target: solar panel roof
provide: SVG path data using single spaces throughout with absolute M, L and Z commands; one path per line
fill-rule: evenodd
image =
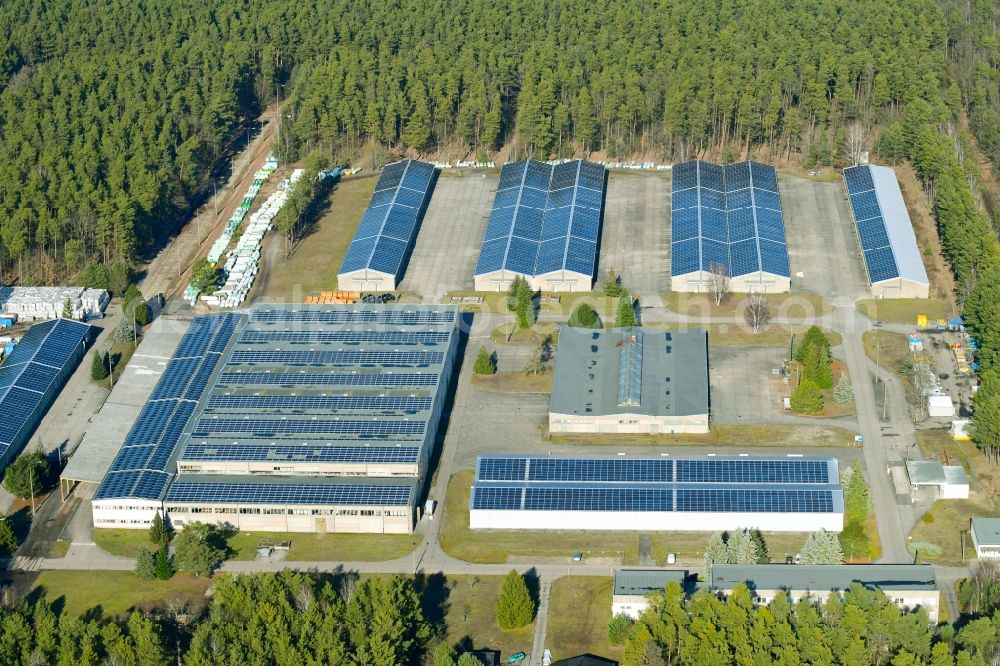
M 340 479 L 330 482 L 320 482 L 316 479 L 293 483 L 261 478 L 248 483 L 229 482 L 223 479 L 211 481 L 205 479 L 192 481 L 182 478 L 171 484 L 164 502 L 186 503 L 239 504 L 247 505 L 264 504 L 395 506 L 412 505 L 415 492 L 415 482 L 405 481 L 377 483 L 373 482 L 351 482 Z
M 886 166 L 863 165 L 844 169 L 843 174 L 870 283 L 874 284 L 887 280 L 900 278 L 923 284 L 929 284 L 928 279 L 916 241 L 912 225 L 894 171 Z
M 725 457 L 681 458 L 667 457 L 649 458 L 493 455 L 479 457 L 470 503 L 472 509 L 607 511 L 825 513 L 843 510 L 837 461 L 831 458 L 731 458 Z
M 68 319 L 57 319 L 33 325 L 24 335 L 0 368 L 0 457 L 5 456 L 11 448 L 19 451 L 26 443 L 41 414 L 61 388 L 59 378 L 81 355 L 91 326 Z
M 479 275 L 505 270 L 532 276 L 565 270 L 593 277 L 596 268 L 597 250 L 605 186 L 605 171 L 603 166 L 582 160 L 576 160 L 553 165 L 528 160 L 504 165 L 475 273 Z
M 761 271 L 789 278 L 790 270 L 776 172 L 773 166 L 748 161 L 722 166 L 697 160 L 676 165 L 672 170 L 671 224 L 672 228 L 672 277 L 711 269 L 713 264 L 723 264 L 729 276 L 736 277 Z
M 412 246 L 422 216 L 430 195 L 434 178 L 434 168 L 431 164 L 414 160 L 405 160 L 384 166 L 374 192 L 340 268 L 339 275 L 367 269 L 391 275 L 398 279 L 402 274 L 404 258 Z

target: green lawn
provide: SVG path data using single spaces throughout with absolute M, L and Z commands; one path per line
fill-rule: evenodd
M 863 341 L 865 352 L 869 359 L 896 374 L 900 374 L 904 368 L 905 360 L 910 356 L 910 352 L 906 335 L 896 332 L 876 329 L 863 333 Z
M 955 314 L 947 303 L 941 300 L 933 299 L 863 299 L 856 303 L 858 309 L 871 319 L 891 323 L 916 325 L 918 315 L 922 314 L 927 316 L 930 321 L 947 318 Z
M 228 540 L 229 547 L 235 552 L 233 560 L 252 560 L 255 556 L 259 542 L 263 540 L 278 541 L 290 541 L 290 548 L 287 555 L 287 561 L 385 561 L 405 556 L 415 549 L 420 540 L 420 536 L 413 534 L 400 535 L 392 534 L 322 534 L 300 533 L 239 532 Z
M 565 576 L 554 581 L 551 588 L 546 636 L 546 646 L 551 649 L 554 660 L 566 659 L 582 654 L 591 653 L 615 660 L 621 660 L 623 647 L 611 645 L 607 637 L 607 626 L 611 618 L 612 589 L 613 583 L 610 577 Z
M 642 434 L 597 434 L 575 435 L 551 434 L 547 438 L 559 444 L 605 444 L 610 446 L 625 445 L 673 446 L 684 445 L 707 446 L 816 447 L 854 446 L 855 431 L 839 427 L 823 425 L 712 425 L 710 432 L 705 434 L 660 434 L 656 435 Z
M 533 374 L 527 374 L 521 371 L 509 371 L 505 372 L 498 372 L 493 375 L 473 375 L 472 380 L 473 386 L 486 391 L 501 393 L 516 393 L 551 394 L 552 388 L 553 372 L 548 372 Z
M 336 534 L 238 532 L 228 539 L 229 547 L 234 551 L 233 560 L 253 560 L 260 540 L 290 541 L 291 545 L 287 555 L 288 561 L 381 561 L 399 558 L 411 552 L 419 541 L 418 535 Z M 135 557 L 140 546 L 150 546 L 147 530 L 103 529 L 94 529 L 94 540 L 97 545 L 111 554 L 127 557 Z
M 124 557 L 135 558 L 141 545 L 152 549 L 153 546 L 149 539 L 149 532 L 145 529 L 138 530 L 126 529 L 94 528 L 93 533 L 93 540 L 96 545 L 110 554 Z
M 747 294 L 732 294 L 722 305 L 716 306 L 712 297 L 704 293 L 668 292 L 662 296 L 663 303 L 669 310 L 682 314 L 695 317 L 742 317 L 746 304 Z M 802 293 L 765 294 L 764 298 L 769 304 L 772 318 L 797 319 L 811 321 L 832 310 L 833 306 L 819 294 Z
M 46 598 L 51 602 L 62 601 L 67 615 L 78 616 L 89 611 L 103 617 L 113 617 L 135 608 L 147 610 L 152 608 L 185 607 L 191 612 L 199 612 L 208 604 L 205 594 L 210 582 L 206 577 L 197 578 L 181 573 L 166 581 L 152 581 L 140 580 L 131 572 L 109 571 L 43 571 L 37 578 L 36 585 L 44 590 Z
M 606 561 L 610 567 L 620 564 L 633 565 L 638 564 L 639 532 L 535 530 L 473 530 L 469 528 L 469 494 L 474 475 L 472 469 L 455 473 L 450 480 L 444 507 L 443 524 L 440 536 L 441 547 L 451 556 L 468 561 L 483 563 L 506 563 L 509 557 L 571 563 L 572 553 L 582 551 L 585 561 Z M 661 565 L 669 552 L 677 553 L 678 558 L 700 558 L 711 534 L 707 532 L 661 532 L 652 534 L 652 557 Z M 765 539 L 774 558 L 782 561 L 785 553 L 798 551 L 804 541 L 804 534 L 765 533 Z
M 445 620 L 446 626 L 445 640 L 454 645 L 467 645 L 474 649 L 491 649 L 500 650 L 502 659 L 515 652 L 530 652 L 533 640 L 534 624 L 512 631 L 503 631 L 495 623 L 495 606 L 503 576 L 447 576 L 444 582 L 444 589 L 441 593 L 443 604 L 446 608 Z
M 812 324 L 791 325 L 793 326 L 775 324 L 769 326 L 765 329 L 755 334 L 748 326 L 742 324 L 709 324 L 709 346 L 721 346 L 788 347 L 793 333 L 798 339 Z M 836 347 L 842 343 L 842 336 L 834 330 L 822 328 L 830 342 L 831 346 Z
M 539 345 L 549 335 L 552 339 L 553 351 L 558 342 L 558 325 L 552 322 L 537 322 L 529 329 L 517 328 L 516 323 L 512 318 L 510 323 L 499 326 L 491 332 L 491 341 L 496 345 L 513 344 L 526 344 Z

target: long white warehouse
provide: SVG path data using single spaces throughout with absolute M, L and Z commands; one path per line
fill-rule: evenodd
M 474 529 L 547 529 L 570 530 L 715 531 L 748 528 L 779 532 L 841 531 L 843 527 L 843 499 L 836 458 L 777 458 L 721 457 L 677 458 L 573 457 L 498 455 L 479 457 L 470 500 L 470 527 Z

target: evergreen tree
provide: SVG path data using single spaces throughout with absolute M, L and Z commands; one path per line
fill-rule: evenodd
M 601 328 L 601 323 L 597 313 L 588 303 L 581 303 L 575 308 L 568 321 L 568 325 L 572 327 L 583 328 L 590 328 L 592 329 Z
M 115 342 L 133 342 L 136 338 L 135 328 L 133 319 L 123 314 L 114 329 L 112 337 Z
M 808 379 L 804 379 L 792 393 L 790 402 L 792 411 L 800 414 L 813 415 L 821 413 L 824 406 L 824 401 L 822 393 L 816 383 Z
M 67 319 L 74 319 L 73 308 L 71 298 L 67 297 L 62 310 L 61 317 Z
M 751 536 L 755 543 L 758 555 L 757 563 L 762 564 L 770 563 L 771 559 L 768 547 L 760 529 L 752 529 L 750 532 Z
M 805 333 L 796 348 L 795 359 L 801 363 L 805 364 L 805 357 L 807 349 L 815 345 L 820 349 L 820 357 L 830 358 L 830 345 L 829 340 L 820 327 L 813 325 Z
M 635 303 L 631 295 L 625 294 L 619 298 L 616 317 L 616 327 L 622 328 L 635 326 L 637 322 L 635 311 Z
M 753 537 L 751 530 L 745 528 L 737 530 L 730 535 L 728 546 L 729 555 L 728 562 L 735 564 L 757 564 L 761 556 L 756 541 Z
M 91 372 L 91 378 L 96 381 L 99 381 L 107 378 L 109 373 L 109 364 L 107 352 L 102 352 L 99 350 L 95 350 L 92 357 Z
M 174 575 L 174 567 L 166 546 L 164 545 L 157 550 L 155 558 L 155 577 L 160 580 L 168 580 Z
M 157 577 L 157 557 L 154 552 L 144 547 L 140 547 L 137 553 L 135 569 L 135 573 L 138 578 L 145 580 L 151 580 Z
M 855 462 L 843 472 L 841 482 L 844 492 L 845 520 L 848 524 L 853 523 L 862 523 L 867 519 L 872 507 L 869 487 L 865 480 L 859 463 Z
M 173 536 L 173 530 L 168 519 L 164 518 L 160 511 L 157 511 L 154 516 L 149 529 L 149 537 L 151 542 L 156 545 L 160 546 L 169 544 Z
M 808 565 L 836 565 L 843 564 L 844 558 L 842 547 L 839 540 L 835 534 L 824 530 L 809 534 L 800 552 L 801 564 Z
M 9 519 L 4 516 L 0 516 L 0 554 L 10 555 L 19 548 L 20 543 Z
M 853 387 L 847 377 L 847 372 L 842 372 L 834 389 L 833 396 L 834 400 L 837 404 L 844 405 L 852 403 L 854 399 Z
M 813 382 L 821 389 L 828 389 L 832 387 L 832 380 L 831 361 L 828 350 L 823 345 L 816 343 L 810 343 L 803 349 L 803 377 Z
M 633 619 L 628 615 L 624 613 L 620 613 L 613 616 L 608 625 L 608 641 L 615 645 L 622 645 L 626 640 L 635 623 Z
M 215 264 L 207 259 L 202 259 L 195 263 L 192 269 L 190 284 L 200 292 L 208 292 L 213 291 L 218 283 L 219 276 L 219 272 Z
M 533 621 L 535 613 L 535 605 L 525 582 L 524 577 L 515 570 L 511 570 L 504 579 L 501 586 L 495 609 L 497 625 L 503 630 L 507 631 L 528 625 Z
M 712 564 L 718 563 L 722 564 L 729 563 L 730 555 L 724 534 L 720 532 L 715 532 L 710 537 L 704 555 L 704 574 L 706 578 L 710 577 Z
M 458 656 L 456 650 L 446 641 L 442 641 L 437 647 L 434 652 L 434 659 L 433 666 L 456 666 L 456 661 Z
M 618 298 L 626 294 L 621 281 L 621 276 L 613 269 L 608 269 L 604 286 L 604 295 L 613 298 Z
M 473 370 L 476 375 L 491 375 L 495 374 L 497 370 L 496 363 L 492 354 L 487 351 L 486 348 L 481 346 L 476 358 Z
M 50 472 L 50 467 L 44 450 L 39 445 L 29 452 L 24 452 L 9 465 L 4 474 L 3 487 L 14 496 L 25 499 L 39 495 L 44 489 L 44 482 Z
M 462 654 L 459 658 L 457 662 L 457 666 L 483 666 L 482 662 L 472 653 L 467 652 Z
M 526 329 L 531 327 L 535 321 L 534 294 L 525 278 L 518 275 L 510 284 L 506 300 L 508 310 L 514 313 L 519 328 Z

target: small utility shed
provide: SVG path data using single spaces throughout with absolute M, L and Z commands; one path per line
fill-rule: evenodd
M 906 463 L 907 472 L 911 487 L 915 488 L 926 487 L 936 488 L 940 499 L 967 499 L 969 495 L 969 484 L 967 476 L 963 467 L 959 465 L 943 465 L 938 461 L 917 461 L 911 460 Z
M 551 433 L 702 433 L 709 432 L 709 390 L 707 337 L 705 331 L 699 328 L 676 331 L 668 331 L 638 328 L 589 329 L 561 326 L 560 331 L 549 413 L 549 429 Z
M 1000 517 L 972 517 L 971 522 L 971 534 L 976 553 L 978 558 L 1000 558 Z
M 663 592 L 668 583 L 676 582 L 687 592 L 693 592 L 694 583 L 689 584 L 688 570 L 654 569 L 623 569 L 614 571 L 613 587 L 612 616 L 624 614 L 635 620 L 649 606 L 651 594 Z

